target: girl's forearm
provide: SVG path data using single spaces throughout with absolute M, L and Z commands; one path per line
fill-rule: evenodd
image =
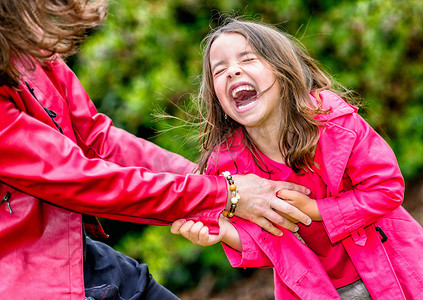
M 223 236 L 221 241 L 230 247 L 237 251 L 242 252 L 242 243 L 238 232 L 234 226 L 228 221 L 224 221 L 224 225 L 226 228 L 226 234 Z

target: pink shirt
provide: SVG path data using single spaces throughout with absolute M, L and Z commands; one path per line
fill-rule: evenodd
M 299 233 L 308 247 L 315 253 L 327 272 L 335 287 L 338 288 L 352 283 L 360 278 L 345 249 L 342 243 L 338 242 L 334 244 L 331 243 L 323 227 L 322 222 L 313 222 L 308 226 L 299 223 Z M 267 157 L 262 154 L 264 161 L 271 172 L 271 179 L 276 180 L 293 182 L 308 187 L 311 191 L 310 198 L 315 199 L 319 199 L 326 198 L 326 193 L 327 187 L 320 176 L 316 173 L 309 172 L 304 175 L 299 175 L 290 169 L 287 165 L 276 162 Z M 261 173 L 260 176 L 267 177 Z

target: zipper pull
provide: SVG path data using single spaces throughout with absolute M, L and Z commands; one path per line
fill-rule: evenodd
M 13 212 L 11 208 L 10 204 L 8 200 L 10 199 L 11 195 L 11 193 L 10 192 L 6 192 L 6 193 L 3 198 L 0 202 L 0 206 L 4 201 L 6 203 L 9 209 L 9 211 L 12 215 Z

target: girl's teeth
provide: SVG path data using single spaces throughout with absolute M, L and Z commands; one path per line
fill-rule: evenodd
M 232 96 L 235 100 L 237 97 L 238 92 L 245 90 L 254 90 L 254 88 L 248 85 L 242 85 L 244 86 L 240 86 L 236 88 L 232 91 Z
M 252 101 L 244 105 L 242 105 L 238 106 L 238 109 L 242 109 L 250 106 L 256 102 L 256 100 L 254 101 Z

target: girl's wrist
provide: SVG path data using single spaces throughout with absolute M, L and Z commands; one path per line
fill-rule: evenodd
M 223 218 L 220 219 L 219 224 L 223 233 L 221 238 L 221 242 L 236 250 L 241 252 L 242 250 L 242 243 L 238 232 L 231 222 L 227 219 Z

